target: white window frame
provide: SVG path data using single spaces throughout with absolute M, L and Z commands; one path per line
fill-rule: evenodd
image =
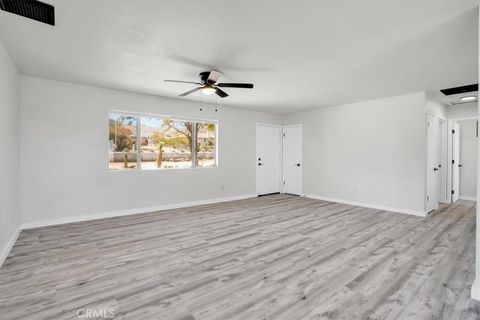
M 218 140 L 218 127 L 219 125 L 218 120 L 207 119 L 178 116 L 164 115 L 152 113 L 136 112 L 112 109 L 108 113 L 108 118 L 110 118 L 110 114 L 116 114 L 126 116 L 136 117 L 136 153 L 137 165 L 135 169 L 121 169 L 123 170 L 110 169 L 109 164 L 110 162 L 107 156 L 107 171 L 111 172 L 134 172 L 138 171 L 167 170 L 180 170 L 203 169 L 217 169 L 219 165 Z M 141 117 L 147 117 L 157 118 L 165 120 L 179 121 L 197 123 L 209 123 L 215 125 L 215 143 L 214 148 L 215 160 L 215 164 L 209 167 L 195 166 L 195 162 L 197 143 L 196 126 L 193 127 L 193 132 L 192 143 L 194 147 L 194 151 L 191 157 L 192 166 L 187 168 L 157 168 L 141 169 L 141 149 L 140 145 L 141 141 Z M 109 151 L 109 145 L 110 141 L 107 138 L 107 155 Z

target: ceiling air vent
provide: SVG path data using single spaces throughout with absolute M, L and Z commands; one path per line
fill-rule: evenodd
M 54 6 L 39 1 L 29 0 L 0 0 L 0 9 L 4 11 L 19 15 L 28 18 L 44 23 L 52 25 L 55 25 Z
M 460 87 L 451 88 L 442 90 L 440 90 L 443 94 L 447 96 L 452 95 L 460 94 L 465 93 L 478 91 L 478 84 L 471 84 L 473 85 L 469 85 Z

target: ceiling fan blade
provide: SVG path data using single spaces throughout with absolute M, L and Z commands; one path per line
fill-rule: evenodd
M 242 88 L 251 89 L 255 86 L 253 84 L 243 83 L 219 83 L 215 86 L 220 87 L 238 88 Z
M 195 92 L 202 89 L 202 87 L 198 87 L 189 91 L 179 95 L 180 96 L 186 96 Z
M 180 83 L 184 83 L 191 84 L 201 85 L 201 83 L 197 82 L 188 81 L 172 80 L 163 80 L 166 82 Z
M 216 88 L 216 94 L 222 98 L 228 97 L 229 95 L 225 92 L 222 90 L 218 88 Z
M 210 83 L 216 83 L 220 77 L 221 75 L 221 73 L 213 70 L 212 72 L 211 70 L 207 79 L 207 82 Z

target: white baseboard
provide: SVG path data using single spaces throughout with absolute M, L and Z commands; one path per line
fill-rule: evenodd
M 16 241 L 22 229 L 20 225 L 19 227 L 17 227 L 7 244 L 6 246 L 0 254 L 0 267 L 2 266 L 8 256 Z
M 471 297 L 472 299 L 480 301 L 480 285 L 477 281 L 477 279 L 476 278 L 473 284 L 472 283 L 471 292 Z
M 460 196 L 459 199 L 464 200 L 472 201 L 476 201 L 476 197 L 468 196 Z
M 258 196 L 255 194 L 246 194 L 248 195 L 243 195 L 227 197 L 212 199 L 181 203 L 164 205 L 160 206 L 126 210 L 120 211 L 92 214 L 81 216 L 76 216 L 64 218 L 25 223 L 21 225 L 21 229 L 31 229 L 56 225 L 102 219 L 116 217 L 138 214 L 155 212 L 160 211 L 194 206 L 241 200 L 256 197 Z
M 380 205 L 373 204 L 353 201 L 319 196 L 306 194 L 304 196 L 309 198 L 326 201 L 340 203 L 349 205 L 369 208 L 382 210 L 391 212 L 398 213 L 413 215 L 422 217 L 426 217 L 428 215 L 424 212 L 407 209 L 397 208 Z

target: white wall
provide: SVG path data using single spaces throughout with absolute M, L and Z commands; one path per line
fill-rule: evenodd
M 471 289 L 471 296 L 473 299 L 480 300 L 480 214 L 479 216 L 480 208 L 480 204 L 477 200 L 476 211 L 476 251 L 475 274 L 475 279 Z M 480 156 L 479 151 L 480 153 L 480 147 L 478 147 L 478 140 L 477 143 L 477 199 L 480 199 Z M 479 120 L 480 118 L 480 114 L 478 108 L 476 114 Z M 480 31 L 479 34 L 479 40 L 478 44 L 480 45 Z M 480 67 L 480 55 L 479 58 L 479 62 L 478 66 Z M 479 14 L 480 12 L 480 6 L 479 8 Z M 479 77 L 480 75 L 480 70 L 479 71 Z M 480 23 L 479 26 L 480 29 Z
M 307 112 L 288 115 L 283 123 L 288 124 L 303 123 L 303 190 L 305 194 L 326 198 L 351 201 L 421 213 L 425 212 L 426 142 L 426 101 L 425 92 L 408 95 L 321 109 Z
M 447 109 L 447 117 L 450 119 L 457 119 L 466 118 L 477 117 L 478 115 L 478 104 L 476 103 L 469 103 L 467 104 L 457 105 L 453 106 L 449 106 Z
M 255 194 L 255 122 L 281 124 L 281 116 L 223 107 L 216 112 L 210 107 L 196 103 L 54 81 L 21 76 L 21 186 L 23 222 L 29 223 L 53 219 L 67 219 L 71 217 L 160 206 L 165 205 L 226 197 Z M 107 171 L 108 153 L 108 109 L 115 109 L 219 120 L 219 168 L 114 172 Z M 203 112 L 199 111 L 200 107 L 204 108 Z
M 441 100 L 439 96 L 441 93 L 438 91 L 430 91 L 425 93 L 426 99 L 426 111 L 438 117 L 443 119 L 447 119 L 448 115 L 448 107 Z
M 19 150 L 18 146 L 19 138 L 19 76 L 16 68 L 5 49 L 0 41 L 0 138 L 0 150 L 1 155 L 0 166 L 0 266 L 8 250 L 9 243 L 21 221 L 18 205 L 19 196 L 18 179 L 18 170 Z
M 477 149 L 476 126 L 476 120 L 466 120 L 462 121 L 458 121 L 460 128 L 460 162 L 462 166 L 460 172 L 460 198 L 469 199 L 471 200 L 476 198 L 477 168 Z

